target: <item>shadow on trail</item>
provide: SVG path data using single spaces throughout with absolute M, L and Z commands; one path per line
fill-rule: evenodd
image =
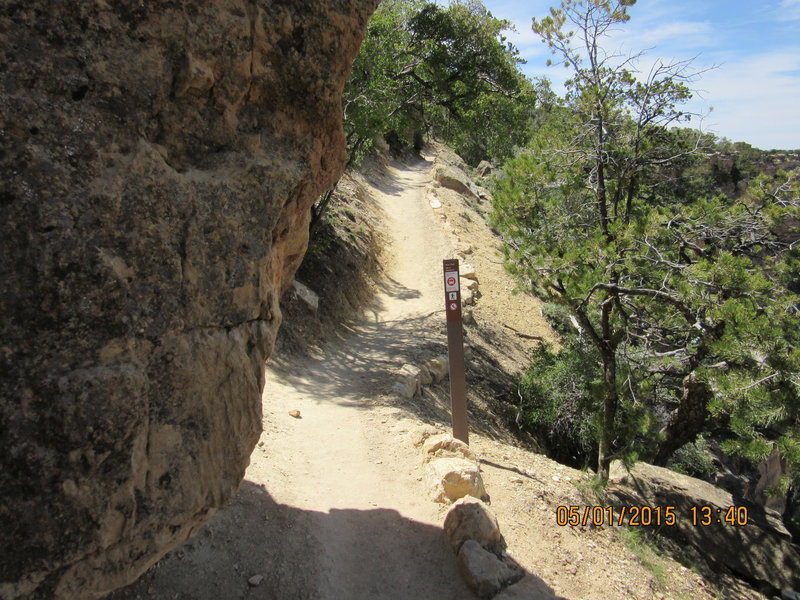
M 432 166 L 433 162 L 422 157 L 418 157 L 405 162 L 393 161 L 392 166 L 397 173 L 396 175 L 372 175 L 367 177 L 370 184 L 383 193 L 390 196 L 399 196 L 410 187 L 415 185 L 413 176 L 406 176 L 405 173 L 416 173 L 427 170 Z
M 186 600 L 254 599 L 265 600 L 340 600 L 371 599 L 404 600 L 412 599 L 461 600 L 476 598 L 464 584 L 457 569 L 456 559 L 440 528 L 408 519 L 393 510 L 331 509 L 327 514 L 276 503 L 264 487 L 245 481 L 236 497 L 210 520 L 194 539 L 167 555 L 133 584 L 108 596 L 106 600 L 130 600 L 153 597 Z M 247 582 L 258 575 L 263 577 L 256 587 Z
M 273 371 L 270 375 L 319 401 L 346 403 L 351 406 L 354 402 L 389 393 L 397 377 L 396 372 L 405 363 L 419 364 L 426 359 L 446 352 L 446 340 L 443 327 L 434 314 L 403 318 L 391 321 L 364 322 L 339 332 L 326 344 L 322 357 L 303 359 L 299 365 L 296 360 L 286 356 L 275 357 L 269 362 Z

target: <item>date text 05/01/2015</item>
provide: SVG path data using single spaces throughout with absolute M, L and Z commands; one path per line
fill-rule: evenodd
M 558 506 L 556 510 L 556 524 L 560 526 L 597 526 L 610 525 L 619 526 L 623 525 L 634 526 L 677 526 L 680 519 L 687 519 L 692 526 L 710 526 L 714 525 L 737 526 L 748 525 L 748 510 L 746 506 L 731 506 L 724 508 L 713 506 L 693 506 L 681 512 L 676 506 L 636 506 L 607 507 L 586 505 L 588 506 Z

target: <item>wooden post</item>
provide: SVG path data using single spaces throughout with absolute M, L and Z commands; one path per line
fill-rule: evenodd
M 448 259 L 443 261 L 444 281 L 448 346 L 449 369 L 453 434 L 454 437 L 468 444 L 468 422 L 466 406 L 466 388 L 460 287 L 459 263 L 458 259 Z

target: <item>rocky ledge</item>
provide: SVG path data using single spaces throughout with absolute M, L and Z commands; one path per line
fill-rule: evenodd
M 278 303 L 306 249 L 309 206 L 340 174 L 343 163 L 341 93 L 374 1 L 129 0 L 65 3 L 32 0 L 1 3 L 0 19 L 0 316 L 0 598 L 95 598 L 129 582 L 161 556 L 190 537 L 237 489 L 262 426 L 260 406 L 265 363 L 280 321 Z

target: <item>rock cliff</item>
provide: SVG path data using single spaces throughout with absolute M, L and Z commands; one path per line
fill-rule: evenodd
M 134 579 L 156 559 L 191 536 L 238 487 L 261 428 L 260 404 L 264 367 L 280 322 L 278 302 L 306 250 L 309 206 L 339 175 L 344 162 L 340 95 L 375 0 L 151 0 L 105 0 L 62 3 L 30 0 L 0 3 L 0 512 L 0 598 L 95 598 Z

